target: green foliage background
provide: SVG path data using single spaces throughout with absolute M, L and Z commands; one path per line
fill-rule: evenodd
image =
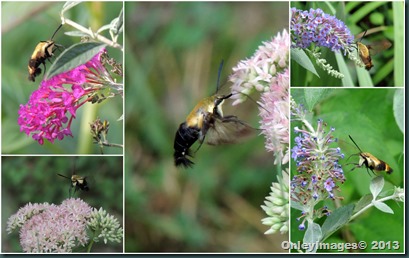
M 326 59 L 334 68 L 345 75 L 343 81 L 330 76 L 315 64 L 315 60 L 311 59 L 320 77 L 316 76 L 295 62 L 291 61 L 291 85 L 298 86 L 343 86 L 347 87 L 358 86 L 403 86 L 404 72 L 404 60 L 403 56 L 404 50 L 404 9 L 403 2 L 363 2 L 359 1 L 347 2 L 315 2 L 292 2 L 291 7 L 307 11 L 311 8 L 315 9 L 320 8 L 326 13 L 334 16 L 345 23 L 353 35 L 358 35 L 368 30 L 367 34 L 362 40 L 362 43 L 369 44 L 386 39 L 393 44 L 390 48 L 371 57 L 374 65 L 369 72 L 358 66 L 342 54 L 335 54 L 326 48 L 321 48 L 322 58 Z M 371 34 L 373 29 L 379 30 Z M 361 40 L 359 36 L 356 41 Z
M 74 137 L 65 137 L 62 141 L 56 140 L 54 144 L 45 141 L 44 145 L 40 145 L 30 137 L 21 132 L 17 122 L 20 104 L 26 104 L 32 92 L 37 89 L 43 77 L 43 73 L 36 78 L 36 82 L 32 82 L 27 79 L 28 75 L 27 66 L 35 47 L 39 41 L 48 40 L 61 22 L 59 15 L 64 2 L 2 2 L 2 88 L 2 112 L 1 116 L 2 122 L 2 154 L 77 154 L 100 153 L 99 147 L 93 144 L 90 132 L 89 123 L 95 120 L 98 116 L 111 122 L 108 141 L 123 144 L 123 121 L 117 121 L 123 113 L 123 100 L 119 97 L 114 98 L 97 105 L 88 103 L 77 110 L 77 118 L 73 120 L 71 128 Z M 118 16 L 123 5 L 122 2 L 89 2 L 80 4 L 66 12 L 65 16 L 85 27 L 91 27 L 94 31 L 103 25 L 107 24 L 114 18 Z M 54 39 L 56 43 L 60 44 L 67 48 L 73 44 L 79 42 L 80 38 L 68 37 L 64 32 L 75 30 L 66 24 L 56 35 Z M 122 63 L 123 52 L 107 47 L 108 54 L 116 60 Z M 119 148 L 104 148 L 104 154 L 119 154 L 124 151 Z M 108 32 L 106 31 L 101 34 L 109 38 Z M 47 61 L 46 65 L 48 70 L 51 64 Z M 57 49 L 56 56 L 60 53 Z M 15 10 L 19 10 L 17 16 Z M 56 59 L 52 58 L 51 63 Z
M 403 133 L 398 126 L 398 122 L 394 117 L 399 117 L 404 108 L 394 110 L 394 101 L 403 97 L 403 90 L 391 89 L 298 89 L 292 88 L 291 93 L 297 103 L 302 103 L 308 110 L 312 111 L 312 125 L 316 126 L 317 119 L 321 118 L 328 124 L 326 132 L 332 127 L 336 127 L 333 135 L 339 139 L 339 145 L 346 158 L 341 162 L 347 180 L 341 187 L 341 192 L 337 195 L 344 196 L 344 200 L 337 202 L 329 201 L 325 204 L 331 209 L 351 203 L 356 203 L 363 195 L 370 194 L 369 183 L 374 176 L 372 173 L 368 174 L 364 168 L 357 168 L 350 172 L 354 165 L 345 165 L 351 162 L 357 162 L 357 157 L 353 156 L 347 161 L 348 156 L 359 152 L 347 136 L 350 134 L 364 152 L 369 152 L 380 159 L 388 163 L 394 170 L 390 175 L 383 173 L 386 182 L 384 190 L 390 194 L 394 186 L 403 187 L 404 181 L 404 140 Z M 347 228 L 343 228 L 326 240 L 327 243 L 338 243 L 366 241 L 368 248 L 364 252 L 403 252 L 404 242 L 403 204 L 392 201 L 386 202 L 393 210 L 395 215 L 383 213 L 373 207 L 351 222 Z M 291 237 L 293 242 L 301 240 L 305 232 L 297 230 L 300 222 L 295 219 L 301 215 L 299 210 L 292 209 Z M 399 250 L 370 250 L 372 241 L 399 241 L 401 245 Z M 295 134 L 292 134 L 291 144 L 293 148 Z M 292 160 L 292 173 L 295 173 L 295 164 Z M 301 126 L 297 123 L 292 123 L 290 127 Z
M 272 153 L 266 153 L 263 136 L 257 136 L 243 143 L 230 146 L 209 146 L 204 144 L 194 157 L 195 166 L 191 169 L 176 169 L 173 163 L 173 142 L 177 129 L 198 101 L 214 93 L 216 89 L 217 72 L 220 61 L 224 58 L 224 67 L 220 81 L 225 84 L 233 66 L 242 60 L 251 56 L 262 42 L 270 39 L 284 29 L 288 29 L 288 2 L 242 3 L 178 2 L 158 3 L 154 2 L 138 3 L 125 2 L 126 25 L 126 171 L 125 180 L 126 212 L 126 252 L 262 252 L 281 251 L 280 242 L 289 238 L 280 234 L 269 236 L 262 234 L 269 228 L 262 225 L 260 220 L 266 216 L 260 207 L 269 192 L 272 181 L 276 181 L 276 173 Z M 251 102 L 232 108 L 228 101 L 224 105 L 224 114 L 234 114 L 258 128 L 257 105 Z M 228 90 L 229 84 L 223 87 Z
M 92 207 L 99 209 L 101 207 L 106 210 L 109 214 L 115 216 L 122 226 L 123 218 L 123 157 L 117 156 L 83 157 L 42 156 L 33 157 L 15 156 L 2 156 L 2 175 L 1 179 L 2 183 L 1 194 L 2 200 L 2 252 L 22 252 L 19 242 L 19 237 L 18 230 L 10 234 L 6 233 L 7 221 L 9 217 L 17 212 L 19 208 L 24 206 L 28 203 L 42 203 L 46 202 L 58 205 L 65 199 L 69 198 L 69 191 L 71 184 L 70 180 L 56 175 L 59 173 L 71 177 L 73 172 L 78 175 L 87 177 L 87 181 L 90 189 L 89 191 L 77 191 L 73 197 L 82 199 Z M 106 245 L 102 242 L 98 242 L 93 245 L 92 252 L 122 252 L 123 248 L 123 243 L 109 243 Z M 85 248 L 76 251 L 85 252 Z

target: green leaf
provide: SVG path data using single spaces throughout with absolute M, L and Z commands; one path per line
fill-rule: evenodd
M 349 71 L 343 55 L 340 53 L 335 53 L 335 55 L 339 70 L 344 76 L 344 77 L 342 80 L 342 85 L 346 87 L 350 87 L 354 86 L 354 84 L 351 75 Z
M 64 34 L 69 36 L 76 37 L 89 37 L 89 34 L 81 31 L 75 30 L 77 31 L 68 31 L 64 32 Z
M 384 185 L 384 180 L 383 176 L 378 176 L 371 180 L 370 186 L 370 190 L 372 194 L 374 200 L 376 199 L 379 194 L 382 190 Z
M 123 9 L 121 9 L 121 11 L 118 17 L 111 21 L 111 27 L 110 29 L 112 34 L 116 36 L 117 35 L 121 32 L 123 31 Z
M 337 209 L 329 216 L 327 218 L 323 224 L 322 229 L 322 233 L 323 237 L 322 240 L 324 240 L 333 233 L 347 223 L 348 223 L 353 213 L 353 211 L 355 206 L 354 204 L 351 204 L 344 206 Z
M 368 195 L 364 195 L 358 202 L 355 206 L 354 213 L 355 213 L 361 210 L 365 207 L 369 205 L 372 201 L 373 200 L 373 196 L 370 194 L 366 194 Z
M 387 213 L 394 214 L 393 210 L 386 204 L 382 202 L 378 201 L 374 201 L 372 202 L 376 208 L 383 212 Z
M 394 117 L 396 122 L 402 133 L 404 132 L 404 93 L 403 89 L 397 89 L 395 92 L 393 102 L 393 107 Z
M 85 63 L 92 59 L 100 50 L 106 46 L 106 44 L 104 44 L 93 42 L 87 42 L 85 43 L 79 43 L 74 45 L 67 49 L 60 55 L 58 57 L 47 72 L 44 79 L 48 79 L 58 74 L 71 70 L 76 67 Z
M 291 201 L 290 203 L 291 207 L 292 208 L 302 211 L 304 210 L 304 208 L 300 203 L 295 201 Z
M 64 12 L 65 12 L 77 5 L 81 3 L 81 1 L 67 1 L 64 5 L 61 11 L 61 16 L 65 15 L 64 14 Z
M 304 91 L 305 102 L 306 102 L 308 110 L 311 111 L 317 103 L 321 101 L 327 96 L 330 91 L 330 89 L 324 88 L 313 88 Z
M 322 236 L 322 233 L 320 225 L 311 221 L 308 221 L 308 227 L 306 231 L 305 235 L 303 239 L 303 243 L 316 243 L 320 241 Z M 309 249 L 307 249 L 307 252 L 316 252 L 317 245 L 314 245 L 314 249 L 313 250 Z
M 358 79 L 359 83 L 359 86 L 364 87 L 372 87 L 374 86 L 372 80 L 371 76 L 370 76 L 369 72 L 362 67 L 357 66 L 356 69 Z
M 302 49 L 292 48 L 291 49 L 291 58 L 296 62 L 309 71 L 314 74 L 318 77 L 320 77 L 315 69 L 314 65 L 313 64 L 308 56 Z
M 405 72 L 404 69 L 405 65 L 404 64 L 404 59 L 405 55 L 401 53 L 405 53 L 405 42 L 404 38 L 405 32 L 404 34 L 405 28 L 404 26 L 405 22 L 404 17 L 405 17 L 404 13 L 405 7 L 404 2 L 394 1 L 392 4 L 393 10 L 393 14 L 394 36 L 394 74 L 395 86 L 403 87 L 404 85 Z

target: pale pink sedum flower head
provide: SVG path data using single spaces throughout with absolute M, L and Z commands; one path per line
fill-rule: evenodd
M 285 72 L 277 75 L 274 82 L 271 86 L 269 91 L 263 93 L 262 92 L 259 111 L 260 109 L 261 124 L 260 129 L 262 129 L 262 133 L 265 137 L 265 146 L 267 151 L 272 151 L 275 155 L 275 159 L 274 163 L 280 162 L 284 164 L 288 163 L 290 155 L 289 152 L 289 71 L 287 68 Z
M 89 205 L 80 199 L 71 199 L 63 201 L 61 205 L 47 204 L 29 204 L 20 209 L 17 213 L 13 215 L 9 218 L 7 231 L 10 233 L 13 229 L 20 227 L 20 243 L 24 252 L 72 252 L 73 248 L 80 246 L 84 246 L 88 243 L 89 239 L 86 232 L 87 224 L 87 220 L 93 210 Z
M 260 92 L 269 91 L 271 85 L 275 83 L 277 73 L 283 73 L 288 68 L 289 58 L 290 37 L 287 31 L 283 30 L 281 34 L 279 32 L 271 41 L 263 42 L 263 43 L 252 57 L 246 60 L 240 61 L 238 65 L 233 68 L 233 73 L 229 79 L 233 84 L 231 89 L 232 93 L 244 93 L 242 94 L 235 94 L 231 97 L 237 100 L 232 104 L 234 105 L 243 102 L 249 94 L 255 90 Z
M 261 99 L 259 101 L 262 133 L 266 139 L 265 144 L 266 150 L 274 152 L 275 156 L 275 164 L 279 163 L 286 164 L 289 160 L 289 72 L 288 68 L 289 62 L 290 37 L 287 31 L 283 30 L 281 34 L 279 33 L 270 41 L 264 42 L 252 57 L 244 61 L 240 61 L 238 65 L 233 68 L 233 73 L 229 79 L 233 84 L 230 90 L 233 94 L 232 98 L 236 99 L 233 104 L 234 105 L 245 101 L 249 94 L 255 91 L 261 92 Z

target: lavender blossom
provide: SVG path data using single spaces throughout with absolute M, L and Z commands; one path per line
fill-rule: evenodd
M 76 117 L 76 112 L 81 106 L 87 102 L 93 102 L 100 91 L 108 87 L 112 84 L 113 80 L 101 62 L 101 57 L 106 51 L 102 50 L 88 62 L 71 70 L 55 76 L 47 80 L 43 80 L 40 85 L 39 89 L 33 92 L 27 104 L 20 106 L 18 122 L 20 126 L 20 130 L 30 136 L 40 144 L 42 145 L 45 139 L 53 143 L 56 139 L 61 140 L 66 136 L 73 136 L 71 130 L 71 123 Z
M 299 218 L 305 217 L 299 227 L 301 230 L 306 227 L 304 225 L 305 220 L 313 220 L 316 216 L 320 216 L 322 213 L 315 209 L 316 204 L 325 199 L 341 199 L 343 198 L 335 195 L 335 191 L 339 191 L 339 184 L 344 183 L 346 179 L 341 166 L 339 160 L 345 158 L 339 147 L 330 147 L 338 140 L 331 135 L 336 128 L 330 128 L 329 132 L 324 131 L 326 124 L 319 118 L 316 129 L 310 124 L 306 118 L 306 112 L 301 105 L 298 105 L 291 99 L 291 115 L 296 119 L 301 120 L 306 129 L 294 128 L 294 132 L 299 135 L 295 137 L 296 145 L 293 147 L 291 156 L 295 161 L 298 174 L 294 176 L 291 182 L 291 200 L 296 203 L 298 207 L 302 207 L 302 216 Z M 325 213 L 329 216 L 329 211 Z
M 354 43 L 354 37 L 347 26 L 340 20 L 335 17 L 325 13 L 320 9 L 311 9 L 307 11 L 300 10 L 295 8 L 291 8 L 291 17 L 290 30 L 295 47 L 304 48 L 308 48 L 313 43 L 319 47 L 326 47 L 335 52 L 344 49 L 344 56 Z

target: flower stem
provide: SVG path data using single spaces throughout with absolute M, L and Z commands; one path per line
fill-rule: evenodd
M 119 44 L 110 40 L 103 36 L 95 33 L 90 29 L 88 29 L 82 26 L 71 20 L 64 17 L 61 17 L 62 21 L 63 24 L 67 24 L 77 29 L 82 32 L 83 32 L 100 41 L 107 44 L 112 47 L 120 49 L 122 52 L 124 47 Z
M 351 217 L 349 221 L 351 221 L 368 209 L 374 206 L 373 202 L 372 202 L 366 206 L 352 216 Z M 390 195 L 392 196 L 388 196 L 380 199 L 377 201 L 384 202 L 388 200 L 390 200 L 394 198 L 394 195 Z
M 92 238 L 89 245 L 88 244 L 87 253 L 90 253 L 91 251 L 92 245 L 93 247 L 94 239 Z

